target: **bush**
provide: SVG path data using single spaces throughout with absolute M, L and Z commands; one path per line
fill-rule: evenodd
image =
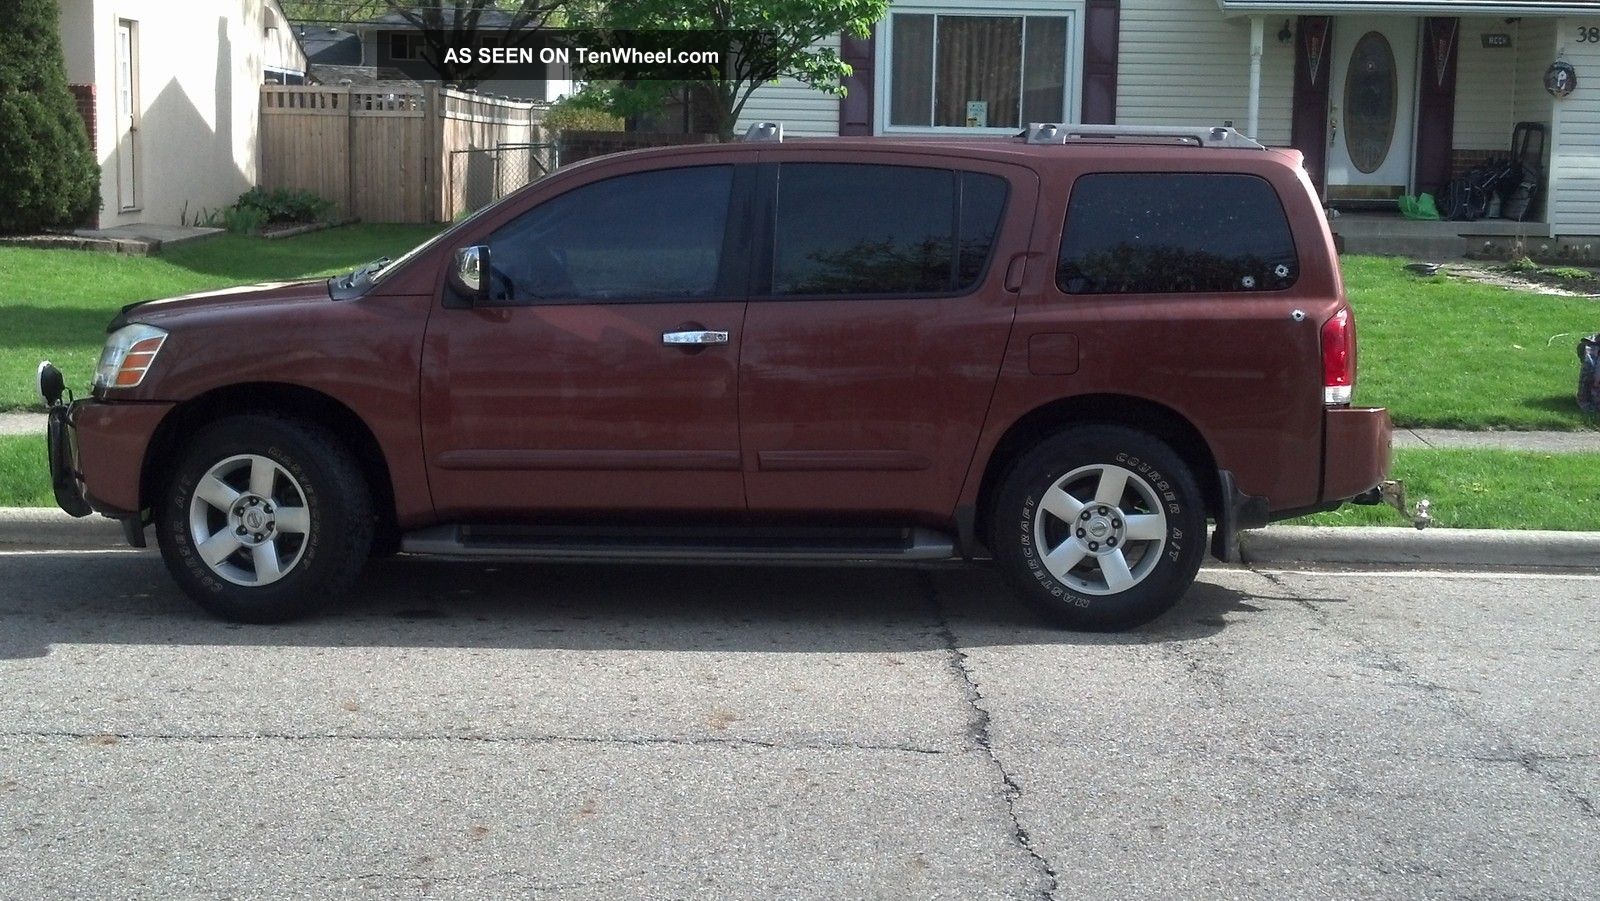
M 59 12 L 56 0 L 8 0 L 3 5 L 6 22 L 0 33 L 0 161 L 0 232 L 30 232 L 49 227 L 82 225 L 99 207 L 100 174 L 83 123 L 67 84 L 58 33 Z
M 606 111 L 582 105 L 570 98 L 557 101 L 546 113 L 540 124 L 551 131 L 557 132 L 569 130 L 590 131 L 622 131 L 626 128 L 623 119 Z
M 269 191 L 256 187 L 241 195 L 233 209 L 253 211 L 260 216 L 260 224 L 293 223 L 313 223 L 325 220 L 333 210 L 333 203 L 309 191 L 294 191 L 280 188 Z

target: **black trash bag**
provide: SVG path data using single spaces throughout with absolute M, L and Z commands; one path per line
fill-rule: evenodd
M 1582 412 L 1591 413 L 1600 412 L 1600 333 L 1580 339 L 1577 345 L 1577 352 L 1580 362 L 1579 380 L 1577 394 L 1577 403 Z

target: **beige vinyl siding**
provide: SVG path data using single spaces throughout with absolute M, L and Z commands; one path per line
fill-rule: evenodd
M 761 86 L 754 92 L 741 113 L 735 133 L 741 133 L 755 122 L 770 121 L 783 122 L 786 136 L 832 136 L 838 134 L 839 100 L 835 96 L 787 78 L 775 83 Z M 836 35 L 816 46 L 838 49 L 840 40 Z
M 1553 19 L 1523 19 L 1517 39 L 1513 94 L 1512 125 L 1524 121 L 1540 122 L 1547 127 L 1546 156 L 1548 160 L 1555 100 L 1543 87 L 1544 73 L 1556 54 L 1557 21 Z
M 1247 126 L 1250 67 L 1250 27 L 1248 17 L 1223 19 L 1215 0 L 1124 0 L 1121 7 L 1117 113 L 1117 123 L 1129 125 L 1187 124 L 1215 125 L 1230 121 L 1243 132 Z M 1266 18 L 1262 78 L 1259 140 L 1270 145 L 1286 146 L 1290 138 L 1290 120 L 1293 89 L 1293 44 L 1276 39 L 1285 17 L 1270 16 Z
M 1579 28 L 1600 27 L 1600 17 L 1594 18 L 1567 18 L 1560 20 L 1556 44 L 1565 51 L 1565 59 L 1575 67 L 1578 75 L 1578 89 L 1568 97 L 1555 103 L 1555 131 L 1551 178 L 1552 226 L 1557 235 L 1600 236 L 1600 43 L 1580 43 L 1577 39 Z
M 1458 67 L 1454 135 L 1453 144 L 1456 149 L 1508 151 L 1510 146 L 1514 89 L 1508 70 L 1515 65 L 1521 38 L 1515 25 L 1506 25 L 1502 19 L 1462 18 L 1458 42 Z M 1484 49 L 1481 35 L 1489 32 L 1513 34 L 1513 48 Z M 1421 77 L 1430 77 L 1430 73 L 1424 72 Z

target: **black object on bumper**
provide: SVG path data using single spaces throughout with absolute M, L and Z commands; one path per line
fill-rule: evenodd
M 63 403 L 58 393 L 51 401 L 48 411 L 47 434 L 47 456 L 53 493 L 57 503 L 64 511 L 75 517 L 84 517 L 93 512 L 85 496 L 82 479 L 76 464 L 76 449 L 71 418 L 71 407 Z M 54 366 L 44 362 L 40 368 L 41 386 L 52 380 L 58 385 L 62 377 Z

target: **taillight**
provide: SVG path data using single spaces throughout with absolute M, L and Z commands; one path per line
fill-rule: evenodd
M 1321 332 L 1321 345 L 1324 379 L 1324 403 L 1330 405 L 1351 404 L 1355 374 L 1356 362 L 1355 329 L 1353 317 L 1349 308 L 1342 308 L 1323 325 Z

